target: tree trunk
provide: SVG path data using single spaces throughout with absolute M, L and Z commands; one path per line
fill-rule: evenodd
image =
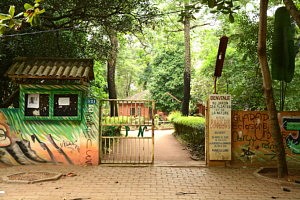
M 185 59 L 184 78 L 184 94 L 182 104 L 182 110 L 181 108 L 182 115 L 187 116 L 189 115 L 189 110 L 190 92 L 191 72 L 191 62 L 190 43 L 190 15 L 187 8 L 188 4 L 186 2 L 185 4 L 185 14 L 186 14 L 184 18 L 184 32 L 185 52 Z
M 108 56 L 107 65 L 107 79 L 108 87 L 109 99 L 117 99 L 117 94 L 115 80 L 115 74 L 117 58 L 118 41 L 116 31 L 112 30 L 109 30 L 108 33 L 111 45 L 111 48 Z M 110 116 L 116 116 L 118 115 L 117 106 L 116 102 L 112 101 L 110 104 Z
M 283 0 L 284 3 L 287 9 L 292 17 L 296 22 L 298 26 L 299 28 L 300 26 L 300 12 L 295 5 L 293 1 L 294 0 Z
M 130 74 L 128 74 L 127 77 L 125 91 L 125 97 L 128 97 L 130 94 L 131 85 L 132 81 L 132 75 Z
M 267 60 L 266 43 L 267 21 L 267 16 L 268 0 L 260 0 L 260 13 L 259 23 L 258 46 L 258 55 L 262 74 L 263 78 L 264 94 L 268 112 L 270 118 L 269 121 L 269 125 L 271 128 L 271 132 L 276 148 L 277 161 L 278 173 L 278 177 L 283 177 L 288 175 L 287 165 L 286 160 L 285 151 L 283 143 L 283 138 L 281 133 L 279 124 L 277 114 L 273 93 L 272 82 Z

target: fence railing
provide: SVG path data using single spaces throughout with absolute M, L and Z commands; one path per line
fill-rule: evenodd
M 132 163 L 137 164 L 148 163 L 152 163 L 153 146 L 152 145 L 152 137 L 142 137 L 144 138 L 138 137 L 102 137 L 102 151 L 103 149 L 102 155 L 103 155 L 101 164 L 102 163 L 128 163 L 128 164 Z
M 144 100 L 102 100 L 100 106 L 100 148 L 101 149 L 100 156 L 100 163 L 133 163 L 137 164 L 146 163 L 154 163 L 154 108 L 155 106 L 154 101 Z M 150 128 L 151 132 L 144 135 L 144 131 Z

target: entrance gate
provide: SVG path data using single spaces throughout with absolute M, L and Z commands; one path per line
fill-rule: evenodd
M 100 163 L 133 164 L 141 164 L 146 163 L 150 164 L 154 163 L 154 111 L 155 105 L 154 101 L 144 100 L 121 100 L 109 99 L 109 100 L 100 100 Z

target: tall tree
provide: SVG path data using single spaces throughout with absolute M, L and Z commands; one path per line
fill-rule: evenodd
M 190 87 L 191 81 L 191 57 L 190 38 L 190 24 L 191 16 L 190 9 L 189 0 L 185 0 L 184 5 L 184 18 L 183 22 L 184 26 L 184 37 L 185 51 L 184 78 L 184 90 L 183 95 L 184 93 L 181 110 L 182 114 L 182 115 L 187 116 L 189 115 L 189 109 L 190 95 L 191 85 Z
M 152 70 L 151 76 L 149 77 L 148 88 L 150 91 L 152 97 L 156 102 L 156 108 L 167 113 L 175 110 L 179 110 L 181 105 L 181 101 L 183 98 L 183 72 L 184 60 L 183 56 L 184 52 L 184 43 L 177 40 L 177 43 L 172 46 L 162 50 L 154 59 L 150 66 Z
M 41 26 L 37 29 L 31 31 L 51 31 L 56 32 L 59 30 L 64 30 L 79 31 L 88 34 L 88 42 L 95 41 L 94 36 L 96 35 L 100 40 L 105 41 L 101 47 L 106 47 L 106 49 L 101 51 L 101 56 L 92 56 L 102 59 L 108 60 L 108 67 L 113 66 L 108 71 L 113 74 L 116 61 L 113 61 L 114 56 L 117 51 L 113 52 L 109 52 L 109 50 L 114 51 L 115 47 L 108 48 L 110 47 L 106 44 L 114 45 L 115 43 L 113 37 L 110 33 L 102 30 L 114 30 L 116 34 L 121 32 L 123 33 L 141 31 L 142 27 L 147 24 L 150 23 L 155 14 L 155 10 L 156 10 L 149 0 L 122 0 L 108 1 L 104 0 L 96 1 L 79 1 L 67 0 L 63 1 L 55 0 L 48 0 L 43 3 L 43 7 L 47 11 L 40 16 Z M 2 7 L 6 11 L 13 0 L 0 2 L 0 12 L 2 12 Z M 109 86 L 112 91 L 111 97 L 116 99 L 116 92 L 111 88 L 115 88 L 115 84 L 110 81 Z M 16 3 L 16 9 L 24 6 L 23 3 Z M 89 44 L 88 47 L 97 48 L 97 46 Z M 2 15 L 0 15 L 1 25 L 2 23 Z M 93 34 L 98 31 L 102 34 Z M 107 42 L 107 38 L 113 39 Z M 85 56 L 89 54 L 85 53 L 81 54 Z M 88 49 L 84 48 L 82 52 Z M 36 0 L 34 1 L 38 2 L 41 0 Z M 49 42 L 49 46 L 53 45 Z M 112 77 L 111 73 L 108 77 Z
M 258 45 L 258 55 L 262 74 L 263 78 L 263 83 L 265 99 L 266 104 L 268 112 L 270 119 L 269 124 L 271 128 L 271 133 L 276 147 L 277 161 L 278 173 L 278 177 L 283 177 L 288 175 L 288 171 L 287 166 L 285 152 L 282 135 L 280 130 L 275 102 L 273 94 L 272 81 L 268 64 L 267 55 L 266 48 L 267 50 L 266 44 L 267 22 L 267 18 L 268 0 L 260 0 L 260 9 L 259 22 Z
M 117 34 L 115 30 L 108 30 L 108 34 L 111 46 L 110 48 L 111 48 L 108 55 L 107 64 L 107 79 L 108 87 L 109 99 L 117 99 L 117 91 L 115 81 L 115 75 L 117 58 L 118 48 L 118 41 Z M 112 101 L 110 105 L 111 109 L 110 108 L 111 116 L 115 116 L 118 112 L 117 110 L 117 106 L 116 102 Z

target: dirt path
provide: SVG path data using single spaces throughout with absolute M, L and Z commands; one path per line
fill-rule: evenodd
M 155 159 L 155 164 L 158 165 L 163 165 L 194 166 L 200 166 L 205 165 L 205 161 L 195 161 L 190 158 L 190 153 L 185 149 L 183 145 L 180 144 L 172 134 L 175 130 L 155 130 L 155 153 L 154 151 Z

